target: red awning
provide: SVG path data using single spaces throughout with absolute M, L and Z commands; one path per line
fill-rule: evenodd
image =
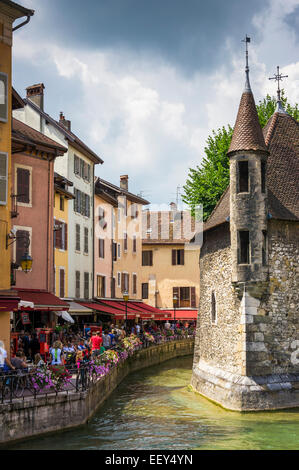
M 150 319 L 161 320 L 166 320 L 167 318 L 171 318 L 171 314 L 166 311 L 150 306 L 142 302 L 132 301 L 128 301 L 127 307 L 127 311 L 133 314 L 138 318 L 150 320 Z M 98 301 L 112 307 L 119 309 L 125 313 L 125 302 L 121 300 L 118 301 L 106 299 L 102 299 Z
M 197 320 L 198 312 L 197 310 L 184 310 L 176 309 L 175 314 L 175 319 L 178 320 Z M 169 310 L 166 312 L 171 314 L 171 318 L 173 321 L 174 317 L 174 310 Z
M 52 294 L 44 290 L 30 289 L 21 289 L 15 288 L 16 292 L 22 301 L 28 302 L 32 302 L 34 305 L 34 309 L 26 307 L 21 307 L 21 309 L 15 308 L 14 311 L 21 310 L 48 311 L 60 311 L 69 309 L 69 304 Z
M 113 315 L 114 316 L 119 319 L 125 318 L 125 310 L 123 311 L 114 307 L 113 307 L 95 302 L 91 303 L 83 302 L 77 302 L 84 306 L 89 308 L 95 310 L 100 313 Z M 132 314 L 128 309 L 127 318 L 130 319 L 134 319 L 135 317 L 135 313 Z
M 0 312 L 4 312 L 11 311 L 18 307 L 18 303 L 20 299 L 17 297 L 5 297 L 0 296 Z

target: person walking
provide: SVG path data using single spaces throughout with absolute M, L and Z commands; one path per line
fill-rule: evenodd
M 40 344 L 38 340 L 37 335 L 35 332 L 32 336 L 32 338 L 29 343 L 29 348 L 30 356 L 33 363 L 34 361 L 35 355 L 38 353 L 40 353 Z
M 98 356 L 100 353 L 100 351 L 102 340 L 101 336 L 100 338 L 100 333 L 98 330 L 95 334 L 94 332 L 90 340 L 90 341 L 92 352 L 92 356 Z
M 62 351 L 62 346 L 61 342 L 57 341 L 55 341 L 52 348 L 50 350 L 51 358 L 52 358 L 51 363 L 52 367 L 54 365 L 62 365 L 63 354 Z
M 4 343 L 1 339 L 0 341 L 0 372 L 6 372 L 10 370 L 10 369 L 15 370 L 15 368 L 7 356 L 7 352 L 5 349 Z

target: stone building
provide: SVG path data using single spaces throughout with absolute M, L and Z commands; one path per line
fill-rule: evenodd
M 249 71 L 246 67 L 246 81 L 228 154 L 230 161 L 230 184 L 205 224 L 200 263 L 200 305 L 191 385 L 201 394 L 229 409 L 238 410 L 252 410 L 275 409 L 299 406 L 299 250 L 299 123 L 286 113 L 282 106 L 279 92 L 276 110 L 262 131 L 260 126 L 254 100 L 249 81 Z

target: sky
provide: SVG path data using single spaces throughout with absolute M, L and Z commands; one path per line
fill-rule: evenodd
M 13 85 L 24 98 L 26 87 L 43 81 L 45 87 L 45 111 L 58 120 L 60 110 L 71 121 L 72 131 L 103 159 L 104 163 L 96 166 L 96 175 L 119 185 L 119 175 L 129 174 L 129 191 L 140 194 L 154 204 L 166 204 L 176 200 L 177 192 L 181 194 L 190 168 L 194 168 L 202 162 L 206 140 L 213 130 L 228 124 L 234 125 L 239 103 L 245 80 L 245 56 L 243 39 L 246 33 L 251 39 L 249 50 L 250 80 L 256 103 L 267 94 L 276 95 L 276 83 L 267 79 L 274 74 L 278 65 L 288 77 L 282 84 L 290 103 L 299 102 L 299 0 L 84 0 L 18 0 L 18 4 L 36 10 L 31 22 L 14 33 L 13 62 Z

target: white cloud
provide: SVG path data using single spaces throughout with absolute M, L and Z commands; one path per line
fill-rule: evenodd
M 189 166 L 194 167 L 200 163 L 206 139 L 213 129 L 229 123 L 233 126 L 244 82 L 244 55 L 241 44 L 232 43 L 228 34 L 226 44 L 226 56 L 216 71 L 210 74 L 199 72 L 191 77 L 182 76 L 174 66 L 167 65 L 152 57 L 141 57 L 129 51 L 107 50 L 92 51 L 69 49 L 54 41 L 49 42 L 40 35 L 36 38 L 21 33 L 15 37 L 14 54 L 16 62 L 25 60 L 37 68 L 41 65 L 49 70 L 56 70 L 55 86 L 61 90 L 80 85 L 81 93 L 65 104 L 63 109 L 66 117 L 72 120 L 72 129 L 104 159 L 104 164 L 97 169 L 97 173 L 117 183 L 120 174 L 128 173 L 134 189 L 152 190 L 150 197 L 154 202 L 169 202 L 176 190 L 176 186 L 185 184 Z M 253 37 L 250 46 L 250 68 L 251 82 L 256 101 L 268 93 L 274 94 L 275 88 L 266 78 L 275 71 L 277 62 L 281 64 L 283 72 L 288 74 L 290 78 L 285 87 L 290 100 L 299 100 L 297 49 L 295 34 L 291 28 L 284 20 L 299 4 L 299 0 L 273 0 L 253 21 L 249 28 L 256 28 L 258 41 Z M 55 96 L 46 96 L 46 103 L 50 103 L 48 112 L 57 115 L 59 110 L 55 108 Z M 40 6 L 32 0 L 32 7 L 40 11 Z M 33 20 L 38 21 L 38 16 Z

